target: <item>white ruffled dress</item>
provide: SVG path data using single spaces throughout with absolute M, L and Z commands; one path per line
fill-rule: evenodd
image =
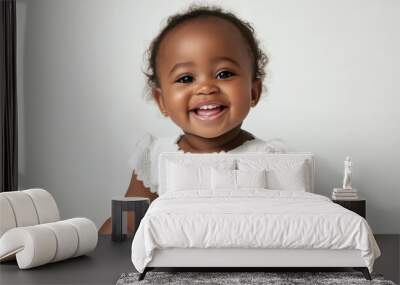
M 152 193 L 157 193 L 158 187 L 158 169 L 157 164 L 159 155 L 163 152 L 173 152 L 184 153 L 184 151 L 180 149 L 177 143 L 182 135 L 182 133 L 171 137 L 157 138 L 149 133 L 144 133 L 134 146 L 129 160 L 129 164 L 132 171 L 134 170 L 137 176 L 138 180 L 142 181 L 144 186 L 149 188 Z M 217 153 L 237 153 L 256 152 L 279 153 L 284 153 L 288 151 L 284 143 L 279 139 L 272 139 L 265 141 L 256 137 L 253 139 L 247 141 L 238 147 L 227 152 L 223 151 Z

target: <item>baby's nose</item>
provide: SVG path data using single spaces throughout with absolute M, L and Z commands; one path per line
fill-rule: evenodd
M 215 84 L 208 82 L 201 84 L 197 90 L 196 95 L 207 95 L 217 93 L 219 92 L 219 89 Z

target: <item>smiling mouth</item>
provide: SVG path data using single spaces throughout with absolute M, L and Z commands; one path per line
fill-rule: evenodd
M 213 120 L 221 116 L 227 110 L 227 106 L 221 105 L 207 105 L 203 106 L 199 107 L 201 108 L 196 108 L 189 111 L 189 113 L 193 115 L 196 118 L 202 120 Z

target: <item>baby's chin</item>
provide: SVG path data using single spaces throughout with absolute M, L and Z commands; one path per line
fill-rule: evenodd
M 186 132 L 184 132 L 185 134 L 195 136 L 206 139 L 217 139 L 232 132 L 234 128 L 226 128 L 218 130 L 219 129 L 213 128 L 200 128 L 202 129 L 193 130 Z M 240 131 L 240 125 L 238 128 L 239 128 Z

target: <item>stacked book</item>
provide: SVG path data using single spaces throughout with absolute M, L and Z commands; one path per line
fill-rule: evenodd
M 357 200 L 358 198 L 357 190 L 355 189 L 350 189 L 334 188 L 333 191 L 332 195 L 332 199 L 337 200 Z

